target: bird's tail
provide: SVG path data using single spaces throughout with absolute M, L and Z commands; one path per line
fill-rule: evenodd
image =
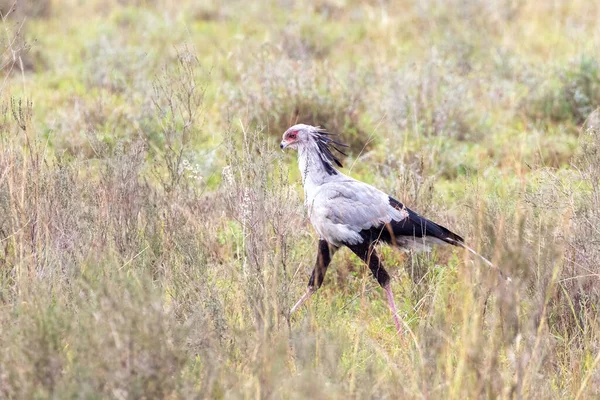
M 462 241 L 458 241 L 451 238 L 446 238 L 445 241 L 465 249 L 474 255 L 478 257 L 486 264 L 491 268 L 497 271 L 502 278 L 507 282 L 512 282 L 512 279 L 507 275 L 499 268 L 486 258 L 468 246 Z

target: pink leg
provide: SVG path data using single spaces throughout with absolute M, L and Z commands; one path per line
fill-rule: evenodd
M 388 304 L 393 314 L 393 316 L 397 331 L 398 334 L 401 334 L 401 325 L 398 316 L 392 291 L 390 282 L 388 282 L 384 287 L 387 296 Z
M 316 290 L 311 286 L 309 286 L 307 291 L 300 299 L 292 308 L 290 311 L 290 314 L 294 313 L 300 306 L 304 303 L 314 294 Z

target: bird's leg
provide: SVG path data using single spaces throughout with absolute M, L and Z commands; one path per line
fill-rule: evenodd
M 318 251 L 316 263 L 308 283 L 308 288 L 306 292 L 296 304 L 290 309 L 290 314 L 294 313 L 297 309 L 311 297 L 322 284 L 323 280 L 332 256 L 337 249 L 336 247 L 330 246 L 328 242 L 322 239 L 320 239 L 318 247 Z
M 383 287 L 386 293 L 388 304 L 392 312 L 396 328 L 397 333 L 400 334 L 401 332 L 401 325 L 398 317 L 398 313 L 396 309 L 393 293 L 391 287 L 391 283 L 389 282 Z
M 367 264 L 372 273 L 386 293 L 388 304 L 392 312 L 398 335 L 401 333 L 401 327 L 396 308 L 391 288 L 390 277 L 378 258 L 374 245 L 365 242 L 360 244 L 349 246 L 348 247 Z

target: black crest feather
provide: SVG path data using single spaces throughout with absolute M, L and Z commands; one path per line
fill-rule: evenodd
M 347 145 L 339 142 L 332 139 L 331 136 L 334 135 L 319 127 L 317 127 L 314 132 L 316 133 L 315 137 L 324 166 L 329 175 L 333 175 L 337 174 L 331 163 L 335 163 L 338 167 L 343 167 L 343 166 L 340 160 L 331 150 L 335 150 L 345 156 L 347 156 L 344 152 L 337 147 L 350 147 Z

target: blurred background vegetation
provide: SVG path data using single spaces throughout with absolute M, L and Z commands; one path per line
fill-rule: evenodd
M 600 229 L 600 7 L 586 0 L 264 1 L 71 0 L 1 1 L 0 216 L 0 397 L 5 398 L 474 398 L 597 398 L 600 394 Z M 321 291 L 291 319 L 286 311 L 303 292 L 315 258 L 317 238 L 305 217 L 295 155 L 278 152 L 280 134 L 295 122 L 325 126 L 352 146 L 344 172 L 396 195 L 409 206 L 455 230 L 514 278 L 510 286 L 464 252 L 446 248 L 410 257 L 387 248 L 383 250 L 406 329 L 402 337 L 396 335 L 382 292 L 358 260 L 346 250 L 337 254 Z

